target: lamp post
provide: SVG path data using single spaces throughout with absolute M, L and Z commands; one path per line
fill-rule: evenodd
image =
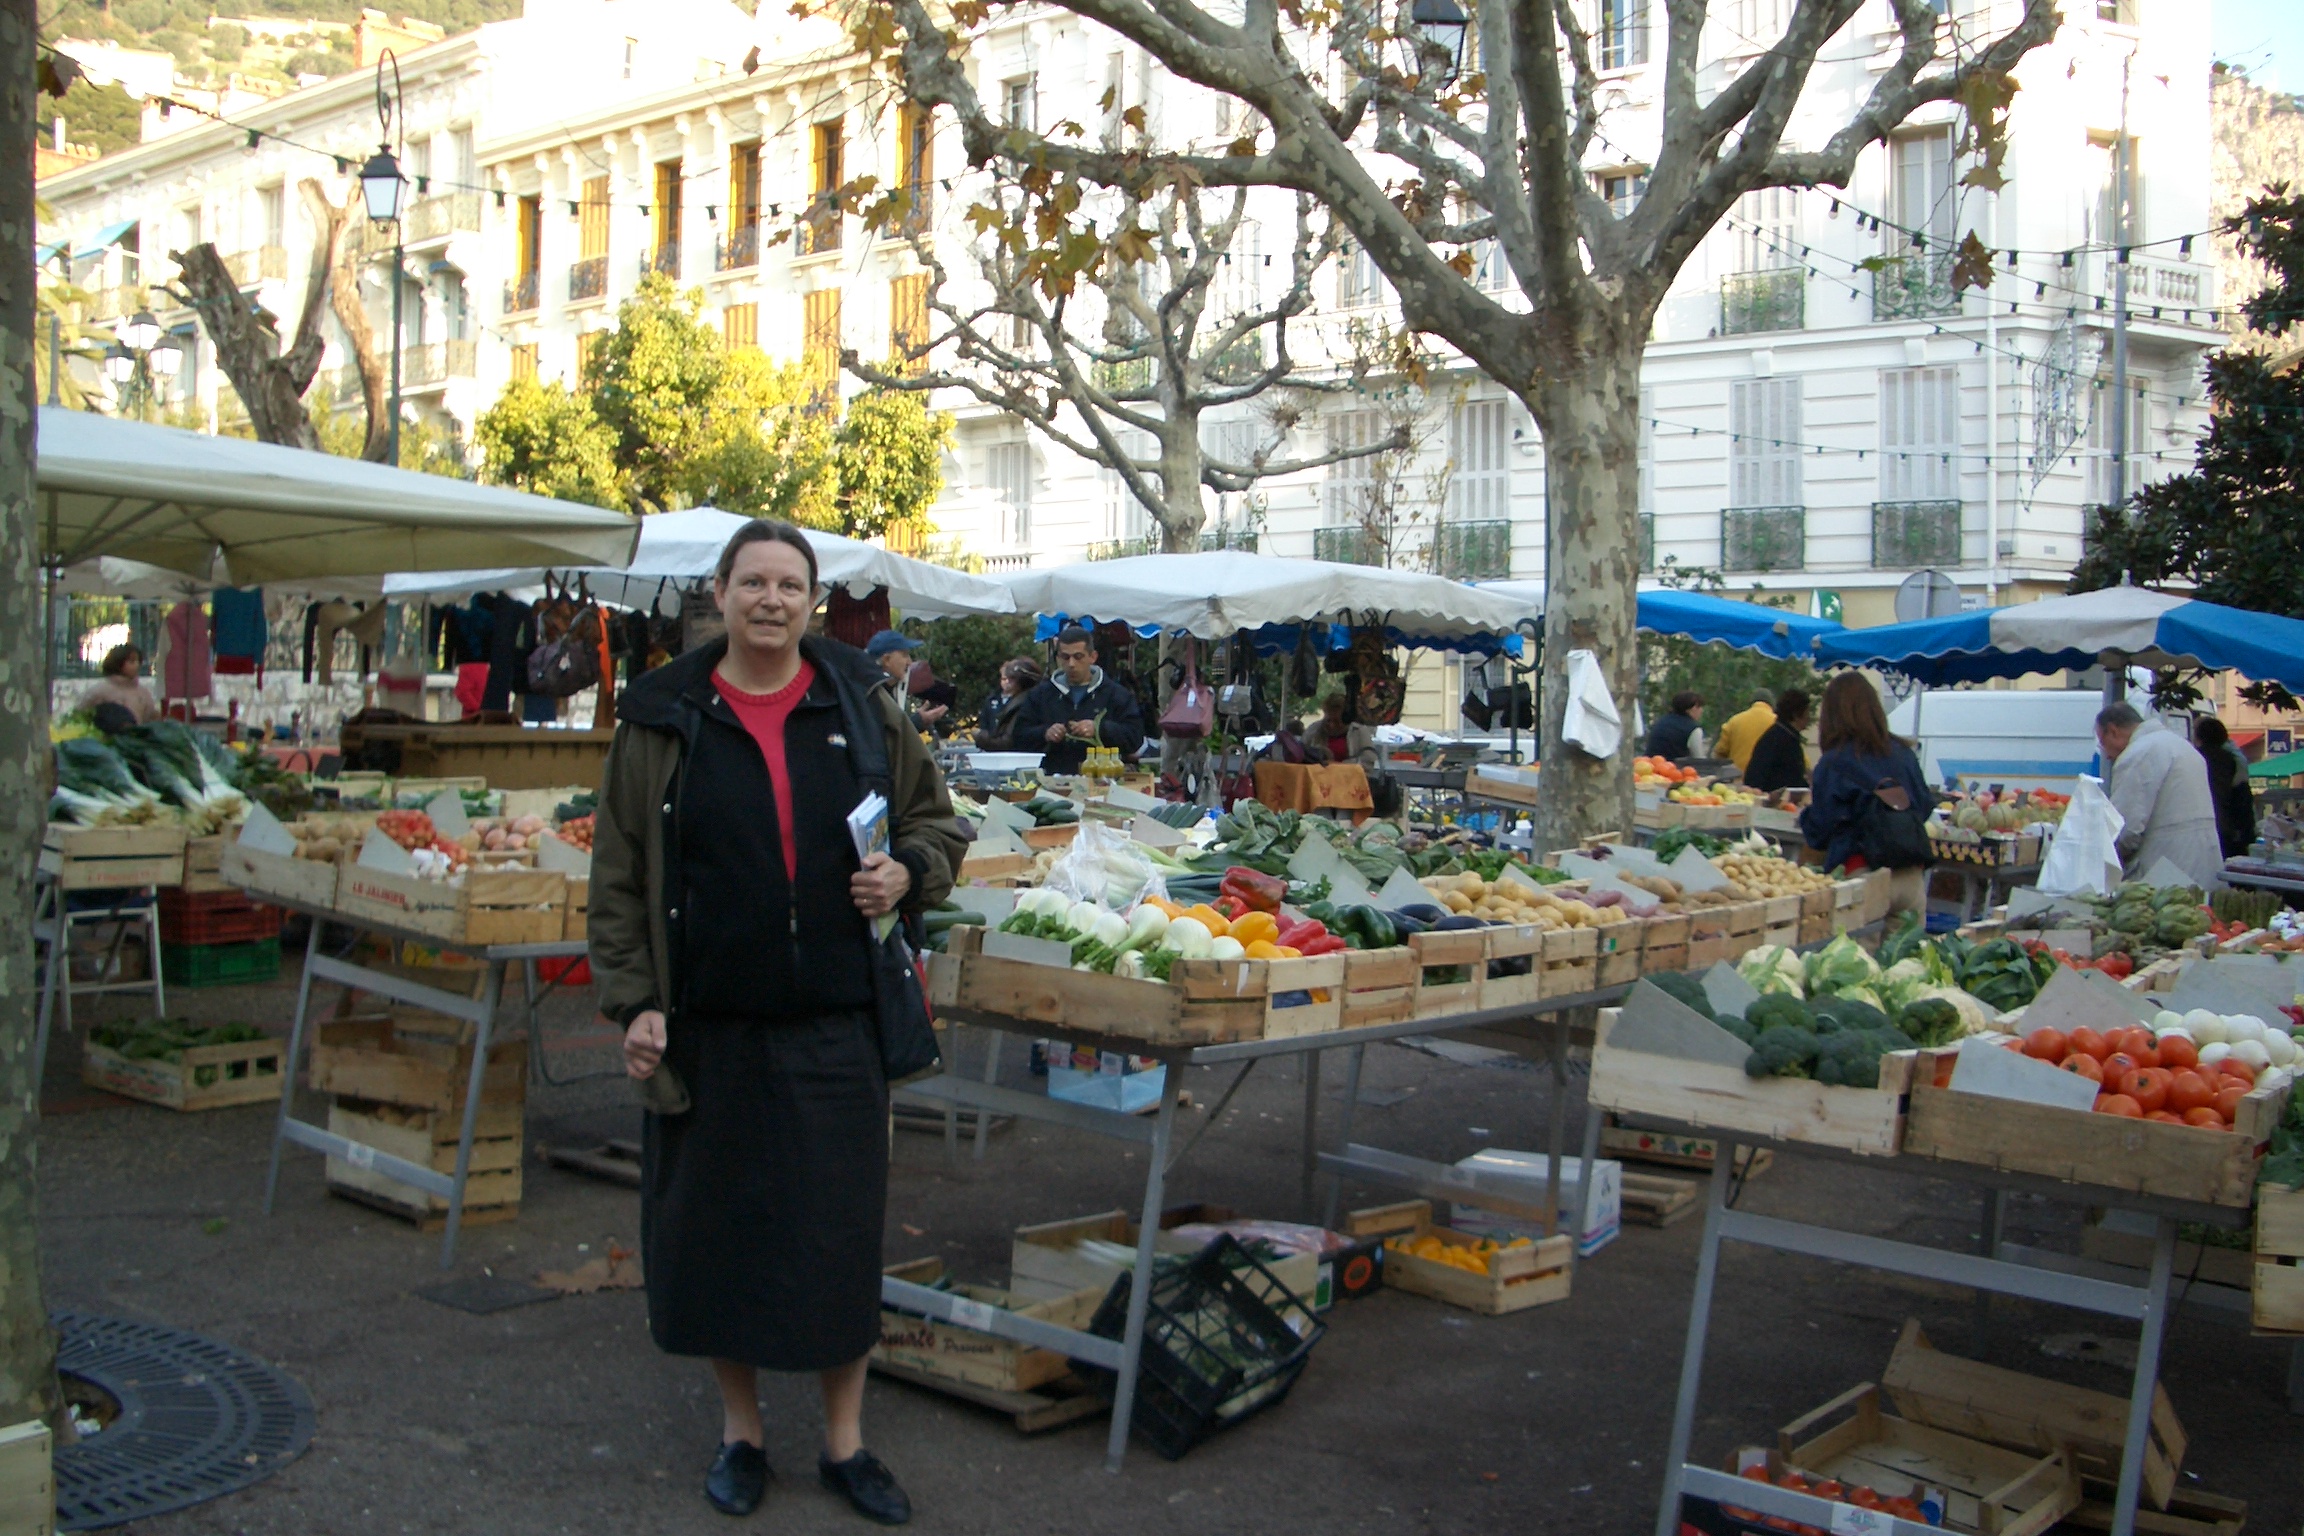
M 115 386 L 118 403 L 125 409 L 133 399 L 146 406 L 156 400 L 150 377 L 154 373 L 173 378 L 183 364 L 182 342 L 164 330 L 148 308 L 123 321 L 116 332 L 117 339 L 103 354 L 103 366 L 106 377 Z
M 387 49 L 377 64 L 376 101 L 382 137 L 378 149 L 359 171 L 366 212 L 375 225 L 390 223 L 395 231 L 391 275 L 391 350 L 387 462 L 397 468 L 399 460 L 402 366 L 404 228 L 401 218 L 405 179 L 392 147 L 393 123 L 403 99 L 396 57 Z M 388 64 L 391 71 L 391 88 L 388 95 L 384 76 Z
M 1411 19 L 1419 43 L 1418 72 L 1422 69 L 1422 52 L 1433 51 L 1444 57 L 1444 80 L 1452 82 L 1461 68 L 1463 43 L 1470 23 L 1466 11 L 1454 0 L 1412 0 Z

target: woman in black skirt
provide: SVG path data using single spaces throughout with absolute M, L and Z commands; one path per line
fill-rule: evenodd
M 714 589 L 728 636 L 646 674 L 623 694 L 597 817 L 589 919 L 590 957 L 604 1015 L 624 1029 L 627 1070 L 647 1098 L 641 1227 L 651 1334 L 665 1352 L 710 1358 L 724 1402 L 722 1443 L 705 1482 L 708 1499 L 726 1514 L 751 1513 L 769 1478 L 756 1386 L 758 1369 L 817 1372 L 827 1419 L 819 1478 L 867 1517 L 892 1525 L 909 1519 L 910 1504 L 890 1473 L 862 1444 L 860 1418 L 868 1352 L 877 1343 L 888 1147 L 887 1094 L 879 1043 L 872 919 L 940 901 L 965 850 L 944 785 L 877 668 L 854 649 L 805 634 L 821 590 L 806 537 L 787 524 L 753 521 L 735 534 L 721 557 Z M 859 860 L 847 818 L 872 787 L 889 800 L 889 851 Z

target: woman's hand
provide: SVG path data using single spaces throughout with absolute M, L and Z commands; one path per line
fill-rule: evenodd
M 625 1034 L 623 1049 L 627 1074 L 633 1080 L 644 1080 L 652 1076 L 666 1049 L 666 1017 L 661 1011 L 649 1010 L 636 1015 Z
M 907 866 L 883 852 L 873 854 L 851 878 L 851 895 L 858 909 L 866 917 L 878 917 L 894 910 L 911 890 L 911 876 Z

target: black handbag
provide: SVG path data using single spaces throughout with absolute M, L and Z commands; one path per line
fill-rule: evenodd
M 1893 780 L 1884 778 L 1860 801 L 1857 847 L 1869 867 L 1889 870 L 1928 865 L 1933 859 L 1932 847 L 1926 832 L 1928 809 L 1913 803 L 1908 789 Z
M 940 1045 L 930 1016 L 917 953 L 909 938 L 917 918 L 908 918 L 892 929 L 887 939 L 876 947 L 876 1025 L 884 1078 L 891 1088 L 936 1071 L 941 1065 Z

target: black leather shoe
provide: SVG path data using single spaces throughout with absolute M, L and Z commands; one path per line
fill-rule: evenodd
M 733 1516 L 745 1516 L 754 1512 L 762 1501 L 771 1475 L 768 1461 L 762 1448 L 740 1441 L 722 1444 L 707 1475 L 706 1490 L 708 1499 L 718 1511 Z
M 857 1512 L 879 1524 L 893 1526 L 908 1523 L 912 1512 L 910 1502 L 888 1469 L 867 1450 L 860 1450 L 851 1460 L 836 1463 L 820 1453 L 819 1474 L 825 1487 L 843 1495 Z

